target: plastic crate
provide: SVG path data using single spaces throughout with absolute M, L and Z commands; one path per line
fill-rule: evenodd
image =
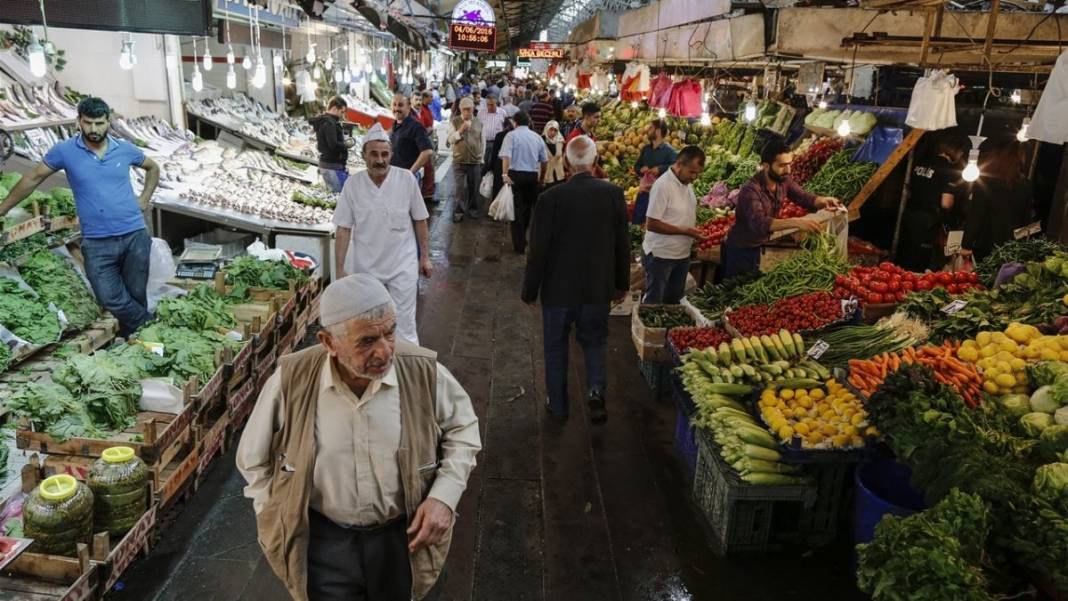
M 673 397 L 675 401 L 676 411 L 675 446 L 687 466 L 689 475 L 692 479 L 696 468 L 697 454 L 696 429 L 691 423 L 691 419 L 696 409 L 693 403 L 689 401 L 689 397 L 680 397 L 675 388 L 675 382 L 676 378 L 672 377 Z
M 852 493 L 853 475 L 856 465 L 852 463 L 811 464 L 807 471 L 816 483 L 817 493 L 814 505 L 802 510 L 799 517 L 799 531 L 800 542 L 813 547 L 825 545 L 831 542 L 836 538 L 839 526 L 844 518 L 842 514 L 843 509 L 852 505 L 849 501 Z
M 670 372 L 671 368 L 670 364 L 662 362 L 647 361 L 639 360 L 639 370 L 654 394 L 654 398 L 658 400 L 665 400 L 671 394 L 670 387 Z
M 715 443 L 707 432 L 696 431 L 697 461 L 694 479 L 693 498 L 707 522 L 712 550 L 719 555 L 766 552 L 781 546 L 784 541 L 772 537 L 772 532 L 776 530 L 776 514 L 781 513 L 796 516 L 815 501 L 816 490 L 813 485 L 771 486 L 750 485 L 740 480 L 730 467 L 720 459 Z

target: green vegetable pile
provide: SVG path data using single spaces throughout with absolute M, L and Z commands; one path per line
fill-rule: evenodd
M 988 509 L 980 497 L 953 489 L 945 498 L 928 511 L 907 517 L 885 516 L 876 527 L 876 536 L 872 543 L 858 545 L 858 585 L 862 590 L 870 592 L 874 601 L 906 601 L 914 599 L 956 601 L 993 601 L 995 597 L 986 590 L 986 578 L 981 567 L 986 542 L 990 532 Z
M 1008 241 L 995 247 L 989 255 L 975 265 L 975 270 L 979 275 L 983 284 L 989 287 L 993 285 L 1000 269 L 1004 264 L 1014 262 L 1025 263 L 1044 260 L 1055 253 L 1064 249 L 1057 244 L 1040 237 Z
M 0 277 L 0 324 L 17 336 L 33 344 L 45 344 L 55 342 L 60 337 L 61 328 L 58 316 L 40 299 L 11 279 Z
M 33 430 L 44 432 L 58 441 L 62 442 L 74 437 L 103 438 L 105 433 L 94 424 L 85 405 L 76 400 L 68 389 L 56 383 L 44 381 L 28 383 L 5 401 L 5 408 L 17 417 L 28 419 Z
M 760 165 L 759 155 L 751 154 L 746 156 L 739 161 L 730 175 L 726 180 L 727 186 L 732 189 L 739 188 L 751 179 L 758 172 Z
M 0 342 L 0 373 L 4 372 L 9 364 L 12 356 L 11 352 L 6 343 Z
M 925 492 L 928 502 L 935 503 L 951 495 L 954 489 L 979 497 L 991 508 L 988 515 L 991 531 L 984 553 L 991 559 L 983 564 L 989 594 L 1019 591 L 1028 575 L 1036 574 L 1060 590 L 1068 590 L 1068 515 L 1061 504 L 1065 493 L 1061 467 L 1043 468 L 1049 461 L 1047 442 L 1016 435 L 1021 431 L 1018 418 L 995 403 L 987 403 L 970 410 L 954 389 L 936 382 L 930 369 L 916 366 L 905 366 L 889 376 L 867 403 L 871 417 L 898 459 L 912 468 L 914 487 Z M 900 564 L 889 564 L 883 569 L 890 572 L 876 576 L 870 573 L 878 567 L 871 562 L 861 584 L 890 579 L 902 585 L 919 581 L 916 572 L 909 572 Z M 973 598 L 967 597 L 910 596 L 909 589 L 895 591 L 902 596 L 881 598 Z M 894 543 L 883 538 L 893 532 L 877 532 L 874 547 Z M 989 566 L 1016 566 L 1024 570 L 996 570 Z M 945 564 L 932 562 L 930 570 L 944 570 Z M 918 515 L 920 520 L 932 518 L 929 510 Z M 1058 440 L 1068 446 L 1068 431 Z M 1042 434 L 1045 440 L 1047 431 L 1061 426 L 1049 426 Z M 937 576 L 925 573 L 925 579 Z
M 164 348 L 164 361 L 152 366 L 152 375 L 158 377 L 170 377 L 176 385 L 181 386 L 195 375 L 201 383 L 206 382 L 214 373 L 216 369 L 214 361 L 215 351 L 228 346 L 235 349 L 240 347 L 240 343 L 213 331 L 198 331 L 183 327 L 170 326 L 157 322 L 153 322 L 139 329 L 135 336 L 140 342 L 162 344 Z
M 854 153 L 853 149 L 843 149 L 834 154 L 809 181 L 805 184 L 804 189 L 818 196 L 828 196 L 837 198 L 846 204 L 852 201 L 875 172 L 878 167 L 875 163 L 862 162 L 858 163 L 853 162 L 851 158 Z
M 726 308 L 737 305 L 738 292 L 746 286 L 762 277 L 761 272 L 750 272 L 726 280 L 718 284 L 709 281 L 702 287 L 688 294 L 686 298 L 688 302 L 701 312 L 704 316 L 712 320 L 718 319 Z
M 243 255 L 236 258 L 225 267 L 226 283 L 234 285 L 237 289 L 242 290 L 253 287 L 269 288 L 283 290 L 288 289 L 290 280 L 302 285 L 309 280 L 307 274 L 284 261 L 267 261 L 258 259 L 249 255 Z M 235 289 L 235 296 L 243 296 L 244 292 L 240 293 Z
M 642 324 L 650 328 L 666 328 L 690 326 L 694 325 L 693 319 L 688 315 L 677 305 L 667 305 L 663 306 L 644 306 L 639 309 L 639 318 Z
M 55 382 L 64 386 L 86 408 L 93 423 L 101 429 L 117 431 L 127 428 L 134 422 L 142 389 L 139 381 L 143 374 L 136 364 L 122 361 L 105 350 L 91 355 L 79 354 L 71 356 L 52 378 Z
M 15 263 L 20 259 L 40 250 L 46 250 L 51 247 L 58 245 L 69 238 L 75 231 L 69 228 L 48 232 L 40 232 L 7 245 L 0 247 L 0 262 Z
M 100 310 L 93 295 L 70 262 L 55 253 L 44 249 L 35 253 L 19 267 L 19 274 L 38 295 L 44 303 L 52 303 L 62 310 L 69 323 L 76 329 L 81 330 L 93 323 L 100 316 Z
M 169 326 L 182 327 L 198 330 L 214 330 L 220 327 L 231 328 L 235 326 L 236 322 L 227 300 L 216 293 L 209 285 L 199 284 L 185 296 L 164 299 L 159 302 L 157 308 L 158 322 Z
M 833 291 L 836 276 L 848 272 L 850 268 L 849 264 L 837 254 L 835 238 L 827 234 L 808 235 L 801 243 L 802 250 L 774 267 L 761 278 L 747 285 L 738 291 L 737 300 L 739 306 L 754 305 L 766 305 L 778 300 L 817 291 Z
M 292 194 L 291 199 L 295 202 L 309 206 L 330 209 L 335 209 L 337 202 L 337 195 L 325 190 L 316 188 L 309 187 L 304 190 L 296 189 Z

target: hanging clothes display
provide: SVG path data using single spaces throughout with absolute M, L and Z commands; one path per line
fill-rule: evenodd
M 955 103 L 955 97 L 959 89 L 959 83 L 956 77 L 944 70 L 933 70 L 924 77 L 918 79 L 913 92 L 906 118 L 906 124 L 914 128 L 934 131 L 957 126 Z
M 660 73 L 651 83 L 651 87 L 649 95 L 649 105 L 652 107 L 663 108 L 667 109 L 670 103 L 671 93 L 673 87 L 673 83 L 671 77 L 664 73 Z
M 1068 76 L 1068 52 L 1064 52 L 1058 59 L 1046 85 L 1027 131 L 1027 137 L 1055 144 L 1062 144 L 1068 141 Z
M 621 85 L 619 89 L 621 100 L 629 102 L 634 101 L 639 101 L 644 99 L 649 90 L 649 67 L 635 62 L 632 62 L 627 65 L 624 73 L 621 78 Z
M 677 83 L 672 87 L 667 111 L 671 114 L 676 116 L 692 118 L 700 117 L 703 112 L 702 99 L 702 87 L 696 80 L 687 79 Z

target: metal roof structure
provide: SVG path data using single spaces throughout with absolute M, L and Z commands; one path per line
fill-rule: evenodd
M 572 28 L 588 19 L 598 12 L 622 12 L 648 5 L 651 0 L 571 0 L 562 4 L 549 24 L 548 29 L 548 40 L 554 42 L 566 42 Z

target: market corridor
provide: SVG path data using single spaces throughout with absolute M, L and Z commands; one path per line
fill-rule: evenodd
M 797 554 L 740 560 L 717 559 L 710 552 L 689 499 L 690 483 L 673 447 L 675 408 L 669 401 L 657 401 L 639 373 L 626 317 L 611 319 L 608 423 L 594 428 L 586 420 L 584 403 L 574 403 L 571 419 L 563 425 L 545 418 L 543 398 L 540 312 L 526 307 L 517 296 L 525 260 L 511 252 L 507 226 L 485 220 L 450 223 L 451 201 L 443 200 L 432 213 L 431 246 L 436 275 L 420 285 L 419 328 L 422 344 L 434 350 L 470 393 L 479 416 L 484 448 L 461 504 L 448 565 L 444 600 L 525 601 L 824 599 L 844 600 L 856 597 L 848 550 L 841 547 L 801 558 Z M 175 519 L 148 558 L 137 562 L 107 599 L 115 601 L 183 600 L 282 601 L 289 598 L 269 568 L 258 546 L 251 503 L 240 495 L 244 482 L 234 466 L 232 452 L 212 467 L 200 491 Z M 582 355 L 576 346 L 572 351 L 572 397 L 578 400 Z M 439 183 L 439 197 L 449 198 L 449 178 Z

